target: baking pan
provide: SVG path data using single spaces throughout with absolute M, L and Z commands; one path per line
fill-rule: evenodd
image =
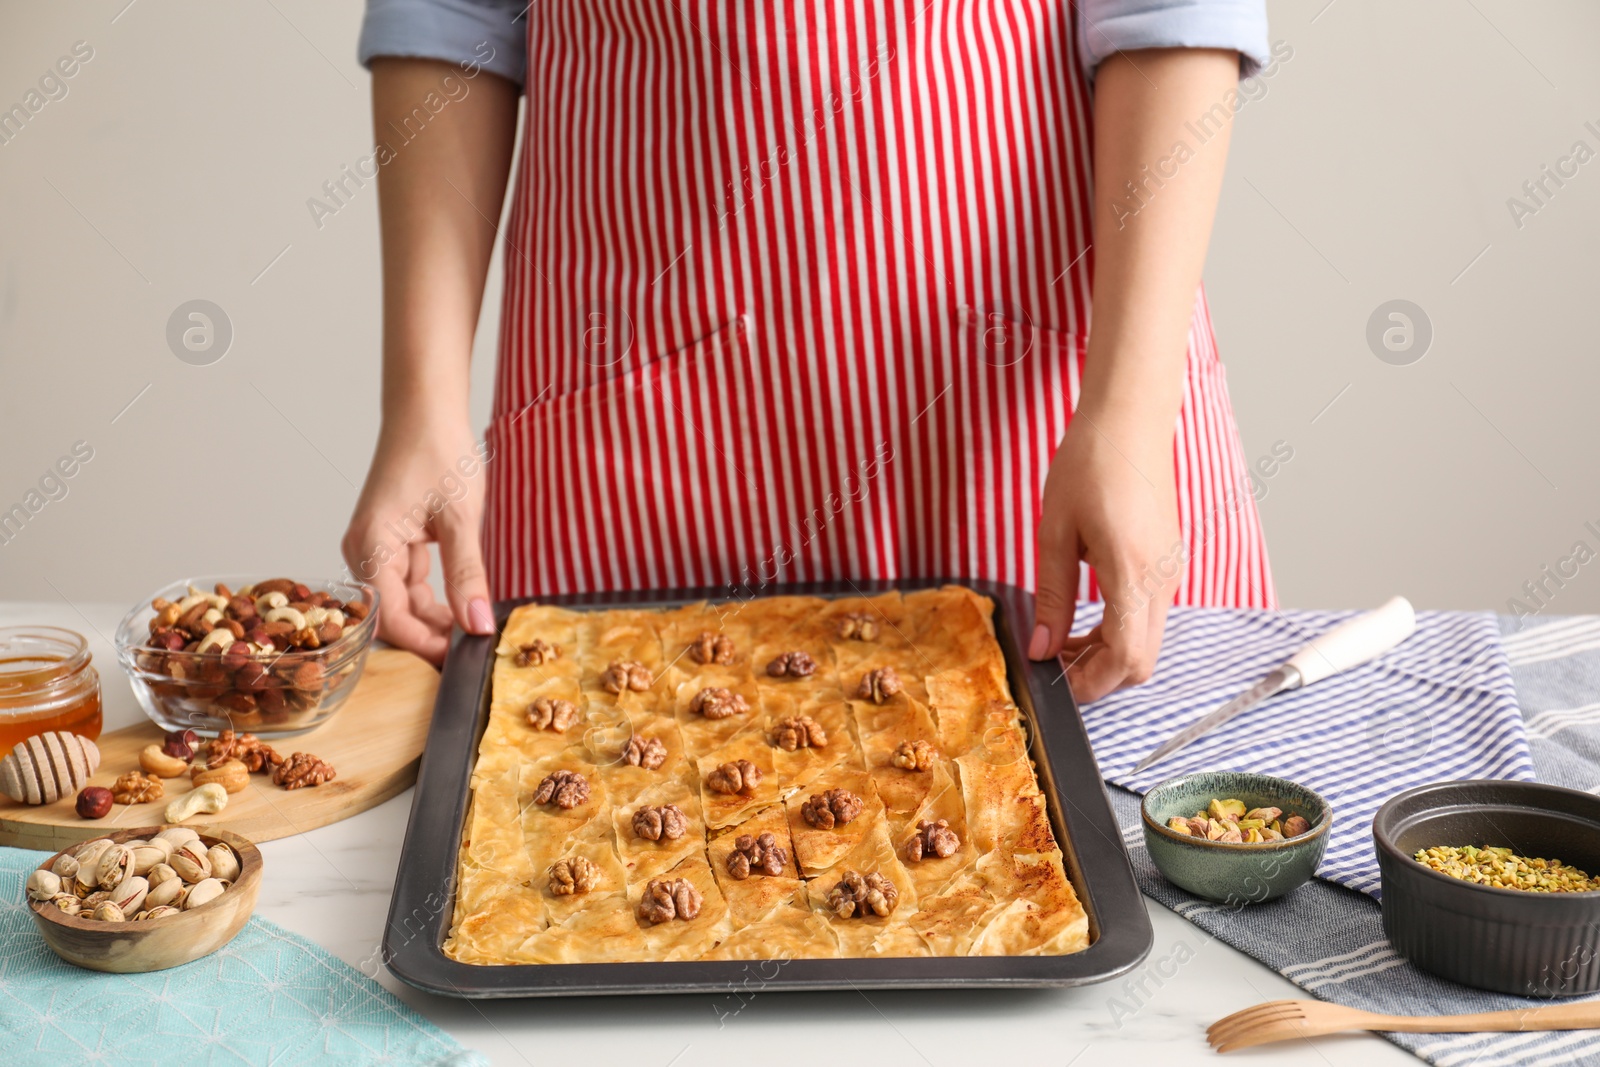
M 763 586 L 759 595 L 858 596 L 960 583 L 995 600 L 995 625 L 1014 697 L 1021 708 L 1052 824 L 1065 854 L 1065 868 L 1087 913 L 1091 943 L 1083 952 L 1062 956 L 867 958 L 815 960 L 653 962 L 486 966 L 453 961 L 441 950 L 451 925 L 458 853 L 469 800 L 469 784 L 480 738 L 486 726 L 496 637 L 456 634 L 447 658 L 416 787 L 382 948 L 384 962 L 398 978 L 427 991 L 460 997 L 487 998 L 606 994 L 722 992 L 756 983 L 764 990 L 1065 987 L 1109 980 L 1137 967 L 1153 946 L 1153 932 L 1079 714 L 1058 666 L 1027 662 L 1022 643 L 1033 629 L 1033 596 L 1015 587 L 979 581 L 919 580 Z M 549 596 L 538 601 L 572 609 L 663 608 L 704 600 L 750 599 L 726 588 Z M 497 629 L 524 602 L 519 600 L 496 604 Z

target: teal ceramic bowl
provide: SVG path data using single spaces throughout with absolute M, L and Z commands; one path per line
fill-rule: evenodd
M 1243 772 L 1220 771 L 1194 773 L 1166 780 L 1147 792 L 1141 810 L 1145 841 L 1153 862 L 1169 881 L 1198 896 L 1221 903 L 1238 904 L 1270 900 L 1290 892 L 1313 876 L 1324 854 L 1332 822 L 1332 808 L 1318 793 L 1285 779 Z M 1307 832 L 1291 839 L 1253 844 L 1215 842 L 1173 831 L 1165 824 L 1175 816 L 1191 817 L 1215 799 L 1240 799 L 1250 808 L 1276 805 L 1287 814 L 1300 814 L 1312 824 Z

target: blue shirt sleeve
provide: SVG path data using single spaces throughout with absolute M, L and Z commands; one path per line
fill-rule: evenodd
M 522 86 L 526 70 L 526 0 L 368 0 L 358 46 L 359 61 L 366 67 L 374 57 L 389 56 L 437 59 L 461 65 L 475 65 Z
M 1271 60 L 1264 0 L 1078 0 L 1080 61 L 1091 74 L 1101 61 L 1117 51 L 1177 47 L 1231 49 L 1240 53 L 1241 77 L 1249 77 Z

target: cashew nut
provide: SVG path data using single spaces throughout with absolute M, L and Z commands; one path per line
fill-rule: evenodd
M 287 605 L 289 601 L 286 595 L 281 592 L 276 591 L 267 593 L 256 599 L 256 607 L 258 614 L 265 616 L 272 610 Z
M 325 621 L 334 623 L 342 628 L 346 623 L 346 617 L 345 613 L 337 609 L 327 609 Z
M 207 597 L 213 608 L 220 610 L 225 610 L 228 605 L 228 598 L 224 597 L 219 594 L 213 594 Z
M 220 627 L 214 629 L 203 638 L 195 649 L 196 653 L 204 653 L 214 651 L 222 652 L 227 650 L 236 640 L 230 630 Z
M 312 606 L 303 613 L 304 618 L 307 626 L 314 629 L 321 626 L 326 620 L 329 613 L 327 608 L 319 606 Z
M 304 629 L 308 626 L 305 617 L 299 610 L 286 606 L 278 606 L 265 613 L 264 617 L 267 622 L 285 621 L 292 624 L 296 632 Z
M 213 607 L 207 610 L 202 616 L 205 621 L 213 626 L 216 626 L 223 620 L 223 612 Z
M 214 782 L 201 785 L 175 798 L 167 807 L 164 814 L 166 823 L 178 824 L 197 814 L 214 814 L 222 811 L 227 805 L 228 795 L 224 787 L 220 784 Z
M 167 754 L 161 745 L 152 743 L 141 750 L 139 760 L 141 769 L 150 774 L 163 778 L 172 778 L 184 774 L 188 769 L 187 761 Z M 226 633 L 228 631 L 213 631 Z
M 210 597 L 206 594 L 194 592 L 180 600 L 177 605 L 180 616 L 187 613 L 190 609 L 203 602 L 208 602 Z

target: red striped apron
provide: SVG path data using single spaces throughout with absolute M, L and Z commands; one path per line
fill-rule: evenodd
M 1066 0 L 578 0 L 530 6 L 525 120 L 510 225 L 484 545 L 497 598 L 592 590 L 935 575 L 1035 585 L 1034 535 L 1047 465 L 1068 424 L 1081 380 L 1092 268 L 1088 84 L 1077 63 L 1072 9 Z M 1175 457 L 1182 527 L 1190 552 L 1178 603 L 1265 606 L 1274 602 L 1266 555 L 1203 295 L 1197 294 Z

